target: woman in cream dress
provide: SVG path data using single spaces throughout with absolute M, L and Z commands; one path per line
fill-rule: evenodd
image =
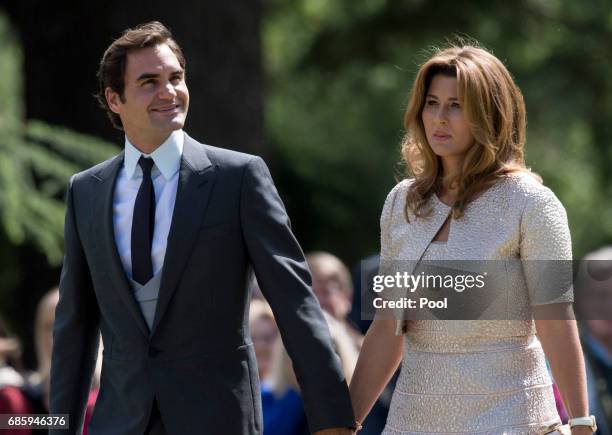
M 552 191 L 525 167 L 523 148 L 525 140 L 525 108 L 522 95 L 504 65 L 488 51 L 466 45 L 439 51 L 424 63 L 417 74 L 405 117 L 406 137 L 401 150 L 411 178 L 401 181 L 388 195 L 381 217 L 381 270 L 387 270 L 392 263 L 414 264 L 414 274 L 423 262 L 445 260 L 509 261 L 502 274 L 504 298 L 510 307 L 533 308 L 534 317 L 505 320 L 396 320 L 379 312 L 367 334 L 350 387 L 356 419 L 362 421 L 400 363 L 402 367 L 392 401 L 384 434 L 545 434 L 560 423 L 555 406 L 551 379 L 546 368 L 546 357 L 571 418 L 588 416 L 583 358 L 571 304 L 573 298 L 571 284 L 552 289 L 544 284 L 537 260 L 560 260 L 559 265 L 571 259 L 571 242 L 565 210 Z M 572 434 L 592 433 L 588 426 L 574 426 Z M 552 320 L 538 320 L 538 312 L 553 313 Z

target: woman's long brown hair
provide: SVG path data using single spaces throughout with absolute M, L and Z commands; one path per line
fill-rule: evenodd
M 524 100 L 521 92 L 503 63 L 488 51 L 471 45 L 451 47 L 437 52 L 420 67 L 415 79 L 404 119 L 406 134 L 402 143 L 402 154 L 409 176 L 414 178 L 406 196 L 405 215 L 408 220 L 410 212 L 416 217 L 428 215 L 431 211 L 427 206 L 431 197 L 445 187 L 452 186 L 458 188 L 458 197 L 453 206 L 453 218 L 461 218 L 468 203 L 506 174 L 519 171 L 531 172 L 525 167 L 524 152 L 526 125 L 526 112 Z M 452 177 L 443 174 L 441 162 L 428 143 L 422 119 L 422 113 L 428 89 L 433 77 L 438 74 L 457 78 L 458 95 L 465 118 L 475 139 L 475 144 L 468 151 L 460 173 Z

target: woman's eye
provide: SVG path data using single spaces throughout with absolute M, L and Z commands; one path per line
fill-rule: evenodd
M 451 107 L 455 108 L 459 108 L 461 107 L 459 103 L 453 103 L 452 102 Z
M 427 105 L 432 106 L 437 104 L 437 101 L 433 100 L 430 100 L 426 102 Z

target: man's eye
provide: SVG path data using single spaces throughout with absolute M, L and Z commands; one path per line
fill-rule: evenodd
M 143 86 L 146 85 L 154 83 L 154 80 L 152 79 L 147 79 L 149 80 L 145 80 L 142 84 Z

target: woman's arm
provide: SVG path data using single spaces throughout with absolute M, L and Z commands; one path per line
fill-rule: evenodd
M 550 365 L 553 377 L 556 383 L 570 418 L 588 416 L 589 414 L 584 360 L 577 327 L 571 304 L 566 303 L 550 305 L 535 311 L 537 334 L 542 344 L 545 353 Z M 578 430 L 586 429 L 585 433 L 591 433 L 586 427 L 576 427 L 572 433 L 579 433 Z M 546 315 L 540 315 L 545 310 Z
M 390 379 L 401 362 L 403 351 L 403 335 L 395 336 L 395 327 L 396 321 L 392 319 L 385 319 L 376 317 L 371 325 L 365 337 L 363 344 L 349 388 L 355 416 L 359 422 L 363 422 Z

